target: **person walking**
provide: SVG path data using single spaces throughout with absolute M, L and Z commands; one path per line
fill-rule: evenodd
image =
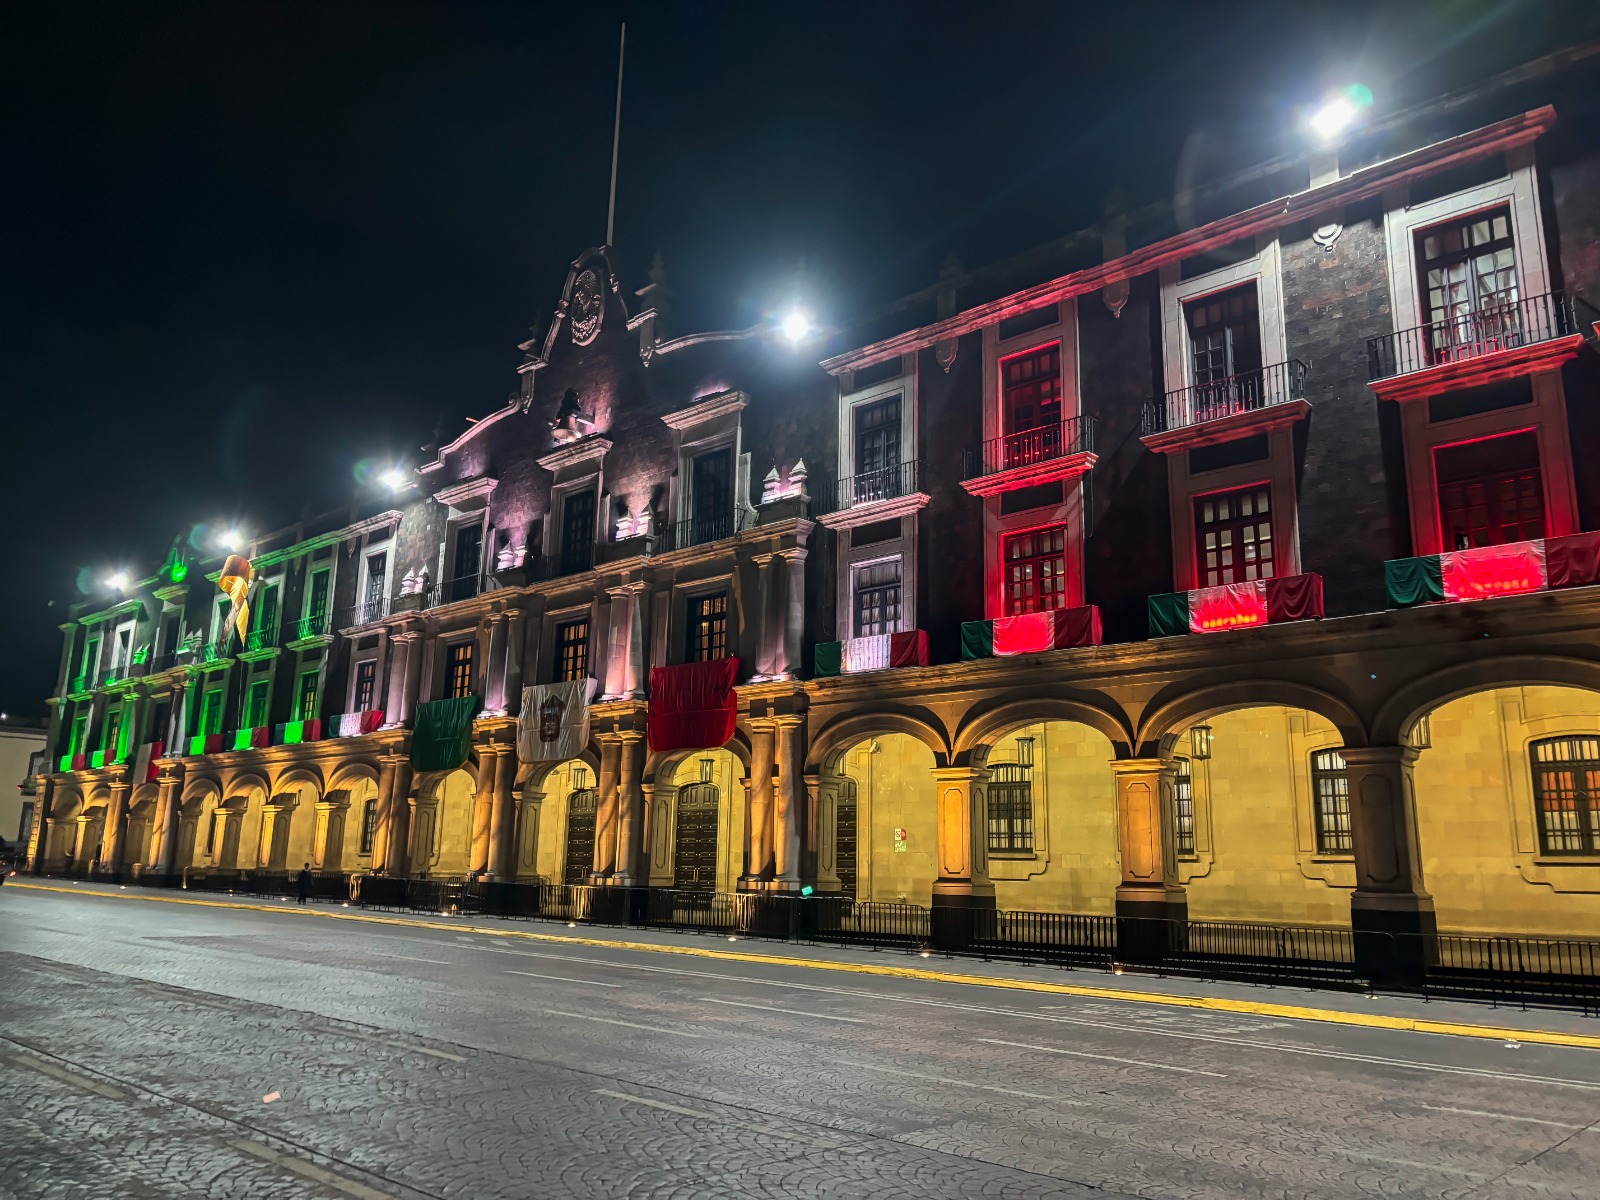
M 302 905 L 306 904 L 312 885 L 312 875 L 309 862 L 306 862 L 297 877 L 298 889 L 298 903 Z

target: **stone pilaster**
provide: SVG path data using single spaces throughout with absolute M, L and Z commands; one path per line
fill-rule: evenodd
M 520 711 L 522 688 L 522 664 L 524 648 L 524 613 L 518 609 L 509 609 L 505 614 L 507 633 L 503 674 L 504 698 L 502 707 L 509 715 L 516 716 Z
M 170 874 L 175 870 L 180 830 L 180 800 L 186 770 L 181 762 L 161 769 L 158 775 L 158 789 L 156 827 L 157 848 L 153 857 L 157 870 L 162 874 Z
M 1175 767 L 1170 760 L 1143 758 L 1118 760 L 1111 763 L 1116 788 L 1121 879 L 1115 895 L 1117 916 L 1170 920 L 1187 919 L 1186 893 L 1178 882 L 1175 837 Z
M 597 784 L 597 803 L 593 869 L 590 882 L 607 883 L 617 868 L 616 862 L 620 764 L 622 745 L 620 736 L 610 733 L 599 736 L 600 760 Z
M 969 767 L 935 768 L 931 772 L 934 781 L 937 825 L 937 856 L 938 876 L 932 887 L 934 907 L 962 907 L 993 908 L 994 889 L 987 872 L 987 830 L 986 793 L 988 774 L 985 769 Z
M 773 858 L 773 890 L 798 891 L 802 883 L 801 864 L 805 810 L 805 795 L 801 773 L 805 759 L 805 730 L 803 717 L 786 713 L 773 719 L 776 735 L 777 783 L 772 826 Z
M 486 684 L 483 693 L 485 697 L 485 715 L 500 716 L 506 713 L 508 704 L 506 684 L 506 651 L 509 631 L 503 613 L 495 613 L 488 616 L 489 626 Z
M 773 817 L 774 793 L 772 776 L 775 758 L 775 727 L 772 719 L 750 720 L 751 760 L 748 822 L 748 858 L 745 875 L 739 881 L 740 888 L 746 890 L 759 888 L 774 875 Z
M 495 779 L 501 747 L 486 743 L 478 745 L 478 767 L 475 778 L 468 864 L 469 872 L 481 873 L 489 870 L 491 825 L 494 806 Z
M 619 760 L 616 870 L 613 882 L 620 884 L 640 883 L 645 875 L 641 857 L 644 831 L 642 781 L 645 746 L 642 733 L 630 730 L 622 732 Z
M 1432 896 L 1425 890 L 1416 818 L 1413 768 L 1419 751 L 1400 745 L 1341 749 L 1347 770 L 1357 888 L 1352 895 L 1352 924 L 1355 929 L 1395 934 L 1434 935 L 1436 928 Z
M 644 666 L 641 597 L 646 585 L 642 582 L 634 582 L 610 589 L 609 622 L 602 700 L 630 700 L 643 698 Z
M 101 845 L 100 859 L 102 869 L 115 874 L 121 871 L 125 840 L 129 795 L 131 791 L 131 785 L 125 776 L 111 782 Z
M 489 832 L 488 872 L 495 880 L 508 880 L 514 877 L 516 848 L 517 812 L 512 801 L 518 762 L 514 747 L 500 746 L 495 757 L 496 765 L 494 780 Z

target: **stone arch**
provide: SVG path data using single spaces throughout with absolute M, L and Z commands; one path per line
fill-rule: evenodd
M 418 778 L 415 790 L 415 801 L 411 816 L 408 874 L 425 873 L 441 876 L 465 875 L 470 863 L 473 813 L 476 801 L 476 756 L 471 756 L 465 765 L 446 771 L 428 772 Z
M 303 764 L 291 764 L 280 770 L 272 781 L 271 790 L 275 794 L 298 789 L 297 785 L 309 783 L 320 796 L 325 790 L 323 773 L 318 768 Z
M 520 763 L 514 788 L 525 794 L 532 792 L 543 792 L 552 775 L 575 764 L 583 764 L 598 779 L 600 759 L 597 747 L 592 743 L 578 755 L 569 760 L 546 760 Z
M 217 780 L 202 776 L 189 779 L 181 794 L 180 807 L 187 812 L 193 804 L 197 810 L 209 799 L 220 798 L 221 790 Z
M 1408 738 L 1416 722 L 1424 715 L 1456 698 L 1496 688 L 1535 685 L 1570 687 L 1600 694 L 1600 662 L 1556 655 L 1511 655 L 1476 659 L 1432 672 L 1397 689 L 1380 707 L 1372 723 L 1372 742 L 1376 745 L 1396 745 Z
M 651 885 L 733 891 L 745 867 L 743 855 L 747 810 L 745 796 L 750 774 L 748 759 L 731 740 L 726 746 L 707 749 L 676 751 L 663 755 L 651 790 L 644 834 L 644 870 Z M 710 760 L 709 779 L 702 779 L 701 759 Z
M 1125 714 L 1101 703 L 1060 696 L 1042 695 L 1023 699 L 1005 698 L 971 712 L 958 730 L 954 745 L 954 765 L 981 766 L 989 748 L 1008 733 L 1020 727 L 1053 721 L 1085 725 L 1104 735 L 1116 750 L 1134 743 L 1133 729 Z
M 122 860 L 125 866 L 149 865 L 154 846 L 156 823 L 158 815 L 159 784 L 148 782 L 134 788 L 129 796 L 126 838 Z
M 1245 679 L 1191 689 L 1164 698 L 1160 695 L 1147 706 L 1139 724 L 1136 753 L 1152 753 L 1158 745 L 1163 756 L 1171 753 L 1180 730 L 1208 716 L 1247 708 L 1270 707 L 1300 708 L 1317 714 L 1338 728 L 1345 746 L 1364 746 L 1369 743 L 1365 723 L 1352 705 L 1330 692 L 1309 684 L 1279 679 Z
M 368 781 L 376 786 L 380 778 L 380 770 L 377 765 L 365 760 L 354 760 L 341 763 L 328 780 L 327 792 L 354 789 L 362 780 Z
M 646 758 L 642 774 L 642 783 L 647 784 L 665 783 L 670 785 L 674 774 L 685 760 L 696 755 L 708 753 L 708 749 L 684 749 L 662 752 L 650 751 Z M 747 732 L 742 728 L 736 728 L 735 733 L 724 746 L 710 749 L 726 751 L 738 760 L 745 774 L 750 772 L 751 748 Z
M 838 753 L 872 737 L 892 733 L 904 734 L 923 744 L 931 752 L 936 766 L 947 766 L 951 760 L 950 742 L 942 725 L 937 718 L 923 710 L 887 709 L 879 711 L 851 713 L 828 722 L 812 736 L 805 769 L 806 774 L 818 773 L 825 763 L 837 758 Z

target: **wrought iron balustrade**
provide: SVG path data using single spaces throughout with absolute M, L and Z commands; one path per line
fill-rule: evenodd
M 302 640 L 321 636 L 329 632 L 329 611 L 323 610 L 304 615 L 296 621 L 296 640 Z
M 1469 360 L 1578 334 L 1594 336 L 1594 323 L 1600 320 L 1600 311 L 1579 297 L 1553 292 L 1487 307 L 1367 340 L 1369 378 L 1374 381 Z
M 1304 399 L 1304 386 L 1309 367 L 1299 359 L 1281 363 L 1221 379 L 1168 392 L 1162 401 L 1147 405 L 1143 411 L 1142 434 L 1147 435 L 1196 426 L 1242 413 L 1254 412 L 1292 401 Z
M 428 591 L 426 599 L 426 607 L 430 608 L 473 598 L 482 591 L 483 581 L 479 575 L 474 574 L 459 577 L 439 583 Z
M 964 479 L 971 479 L 1016 469 L 1044 464 L 1076 454 L 1094 451 L 1095 423 L 1092 417 L 1083 415 L 1031 429 L 1016 432 L 984 441 L 978 454 L 974 455 L 970 450 L 964 452 Z
M 379 621 L 389 613 L 390 600 L 386 597 L 367 600 L 340 611 L 333 624 L 340 629 L 356 628 Z
M 922 472 L 920 460 L 911 460 L 894 465 L 862 472 L 820 486 L 818 495 L 819 513 L 844 511 L 867 504 L 904 497 L 919 492 Z
M 730 511 L 699 515 L 664 528 L 657 540 L 656 552 L 660 553 L 722 541 L 757 524 L 758 515 L 752 508 L 740 507 Z
M 275 621 L 272 625 L 254 628 L 249 630 L 246 637 L 244 648 L 247 652 L 273 648 L 278 645 L 279 635 L 279 628 Z

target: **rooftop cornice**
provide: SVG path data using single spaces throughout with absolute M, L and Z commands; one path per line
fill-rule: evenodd
M 603 457 L 612 447 L 613 442 L 602 436 L 592 435 L 577 442 L 560 447 L 536 459 L 539 466 L 553 473 L 565 468 Z
M 660 418 L 669 428 L 680 432 L 720 417 L 738 412 L 748 406 L 749 396 L 742 391 L 735 389 L 713 394 L 697 401 L 685 408 L 664 415 Z

